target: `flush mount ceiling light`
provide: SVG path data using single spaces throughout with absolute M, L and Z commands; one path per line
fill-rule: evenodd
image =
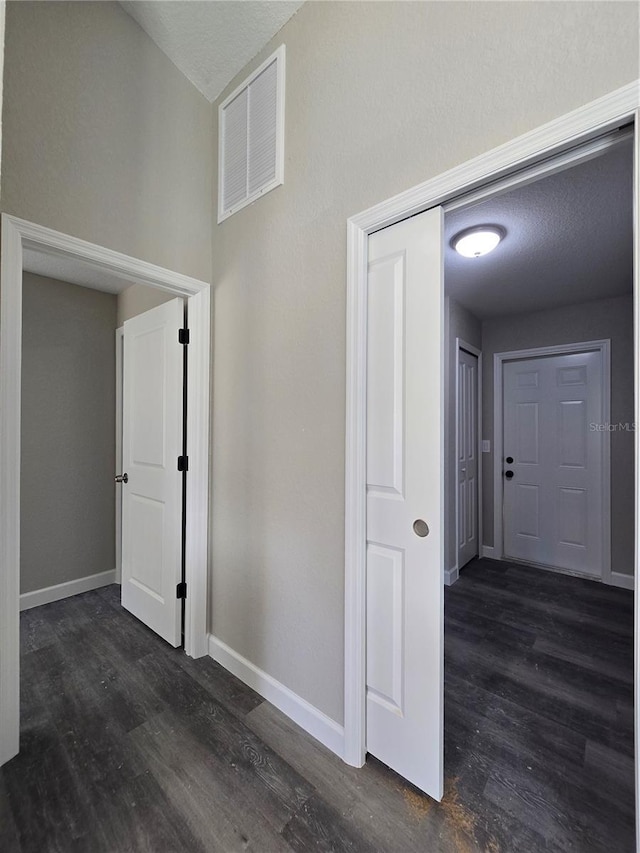
M 471 258 L 475 258 L 488 253 L 495 249 L 506 234 L 506 230 L 500 226 L 490 225 L 482 225 L 462 230 L 451 239 L 450 245 L 462 256 Z

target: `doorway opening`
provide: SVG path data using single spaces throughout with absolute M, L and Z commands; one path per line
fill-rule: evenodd
M 68 288 L 84 285 L 96 290 L 118 293 L 132 284 L 142 284 L 188 301 L 192 344 L 187 389 L 191 403 L 186 422 L 190 453 L 190 476 L 187 482 L 187 498 L 190 508 L 185 531 L 184 566 L 192 594 L 185 607 L 185 649 L 190 656 L 198 657 L 206 653 L 206 590 L 208 475 L 209 323 L 209 284 L 3 214 L 2 219 L 2 259 L 0 379 L 0 459 L 2 470 L 0 481 L 0 501 L 2 505 L 2 570 L 0 574 L 0 764 L 19 752 L 19 630 L 20 542 L 21 414 L 23 276 L 25 272 L 65 283 Z M 113 484 L 113 455 L 107 477 Z M 100 586 L 104 578 L 92 578 L 93 586 Z M 110 380 L 111 388 L 116 383 L 114 370 Z
M 394 445 L 416 450 L 435 475 L 412 503 L 399 493 L 395 512 L 402 541 L 382 543 L 390 553 L 395 549 L 403 556 L 387 560 L 387 575 L 407 576 L 402 562 L 412 560 L 405 546 L 416 545 L 410 536 L 425 537 L 420 564 L 430 583 L 430 597 L 420 599 L 425 610 L 423 618 L 430 626 L 428 653 L 430 663 L 427 675 L 418 666 L 415 670 L 430 705 L 428 714 L 430 757 L 433 786 L 424 788 L 436 799 L 442 798 L 442 774 L 439 777 L 437 744 L 444 742 L 442 705 L 444 669 L 442 663 L 444 644 L 442 599 L 431 580 L 444 572 L 444 500 L 436 487 L 443 484 L 444 449 L 439 442 L 445 431 L 436 414 L 444 415 L 442 348 L 434 354 L 427 344 L 443 340 L 443 265 L 444 257 L 443 202 L 449 214 L 458 204 L 463 207 L 565 168 L 596 153 L 632 121 L 637 126 L 638 97 L 635 84 L 591 103 L 537 130 L 349 219 L 347 374 L 345 664 L 345 760 L 359 767 L 365 762 L 368 745 L 368 687 L 369 651 L 367 641 L 369 584 L 368 547 L 382 544 L 369 538 L 370 486 L 392 498 L 394 471 L 415 470 L 415 464 L 393 468 Z M 387 340 L 393 342 L 406 333 L 407 349 L 413 355 L 426 345 L 419 368 L 409 359 L 395 361 L 411 384 L 405 385 L 406 403 L 392 409 L 382 407 L 372 422 L 381 435 L 386 416 L 388 430 L 386 479 L 371 480 L 369 460 L 371 413 L 370 402 L 372 336 L 370 331 L 372 261 L 376 262 L 380 280 L 376 299 L 386 290 L 391 311 L 375 314 L 387 318 Z M 378 644 L 395 652 L 379 660 L 387 666 L 386 700 L 392 695 L 394 666 L 398 671 L 412 663 L 403 651 L 414 648 L 409 640 L 403 644 Z M 430 411 L 423 386 L 412 383 L 422 370 L 431 396 L 432 420 L 423 417 L 418 426 L 423 441 L 415 443 L 416 421 L 408 414 L 405 430 L 399 418 L 418 400 L 419 412 Z M 370 258 L 371 239 L 397 223 L 398 241 L 388 252 Z M 394 358 L 385 359 L 390 368 L 376 375 L 391 402 L 403 398 L 394 395 Z M 387 608 L 388 620 L 379 623 L 393 640 L 393 627 L 406 612 L 403 607 Z M 633 208 L 640 202 L 638 170 L 638 139 L 634 136 Z M 638 292 L 637 235 L 634 231 L 633 289 Z M 420 314 L 422 339 L 408 331 Z M 412 295 L 406 300 L 390 298 L 398 281 L 401 293 Z M 396 323 L 396 332 L 390 328 L 395 317 L 404 313 L 408 324 Z M 634 611 L 634 645 L 638 644 L 637 607 Z M 423 269 L 422 286 L 413 272 L 416 264 Z M 381 602 L 403 600 L 389 595 L 378 597 Z M 410 694 L 406 680 L 405 691 L 397 694 L 403 699 Z M 413 603 L 413 595 L 406 590 L 404 600 Z M 634 568 L 637 558 L 637 544 L 634 540 Z M 638 302 L 633 300 L 633 313 L 638 314 Z M 426 506 L 428 518 L 418 516 Z M 634 339 L 634 357 L 637 361 L 637 344 Z M 638 381 L 635 376 L 634 407 Z
M 448 379 L 455 389 L 448 397 L 456 450 L 448 475 L 448 523 L 445 605 L 445 779 L 456 779 L 456 792 L 464 802 L 484 797 L 486 810 L 503 810 L 528 837 L 528 849 L 542 849 L 549 841 L 580 846 L 631 848 L 635 833 L 633 700 L 634 474 L 636 465 L 634 443 L 633 146 L 628 138 L 596 157 L 552 176 L 445 216 L 445 244 L 460 230 L 493 221 L 507 229 L 501 245 L 485 257 L 466 259 L 447 248 L 444 275 L 449 350 L 455 358 Z M 460 346 L 461 334 L 473 341 L 484 361 L 479 407 L 471 405 L 474 363 Z M 511 785 L 538 801 L 535 820 L 506 792 Z M 484 762 L 492 769 L 482 791 L 476 788 L 478 767 Z M 485 477 L 474 477 L 476 462 Z

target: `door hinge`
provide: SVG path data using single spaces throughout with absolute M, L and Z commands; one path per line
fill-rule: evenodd
M 177 468 L 179 472 L 188 471 L 188 456 L 179 456 L 177 463 Z
M 186 582 L 181 582 L 177 584 L 176 591 L 176 599 L 186 599 L 187 595 L 187 586 Z
M 188 345 L 190 342 L 190 333 L 189 329 L 182 328 L 178 330 L 178 339 L 180 344 Z

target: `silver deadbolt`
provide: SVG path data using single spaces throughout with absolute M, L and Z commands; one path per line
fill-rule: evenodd
M 125 471 L 125 473 L 121 475 L 117 475 L 115 478 L 115 482 L 118 483 L 124 483 L 124 484 L 128 483 L 128 475 Z
M 426 537 L 429 533 L 429 528 L 426 522 L 421 519 L 416 519 L 413 524 L 413 529 L 416 535 L 420 537 Z

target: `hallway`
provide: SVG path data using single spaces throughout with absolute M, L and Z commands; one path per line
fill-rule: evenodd
M 22 617 L 22 752 L 0 771 L 0 848 L 6 853 L 86 853 L 238 851 L 369 851 L 379 853 L 534 850 L 632 851 L 633 843 L 632 592 L 482 559 L 471 563 L 446 594 L 446 797 L 441 805 L 432 802 L 372 758 L 361 771 L 348 767 L 209 658 L 193 661 L 163 643 L 119 606 L 117 585 L 23 612 Z

